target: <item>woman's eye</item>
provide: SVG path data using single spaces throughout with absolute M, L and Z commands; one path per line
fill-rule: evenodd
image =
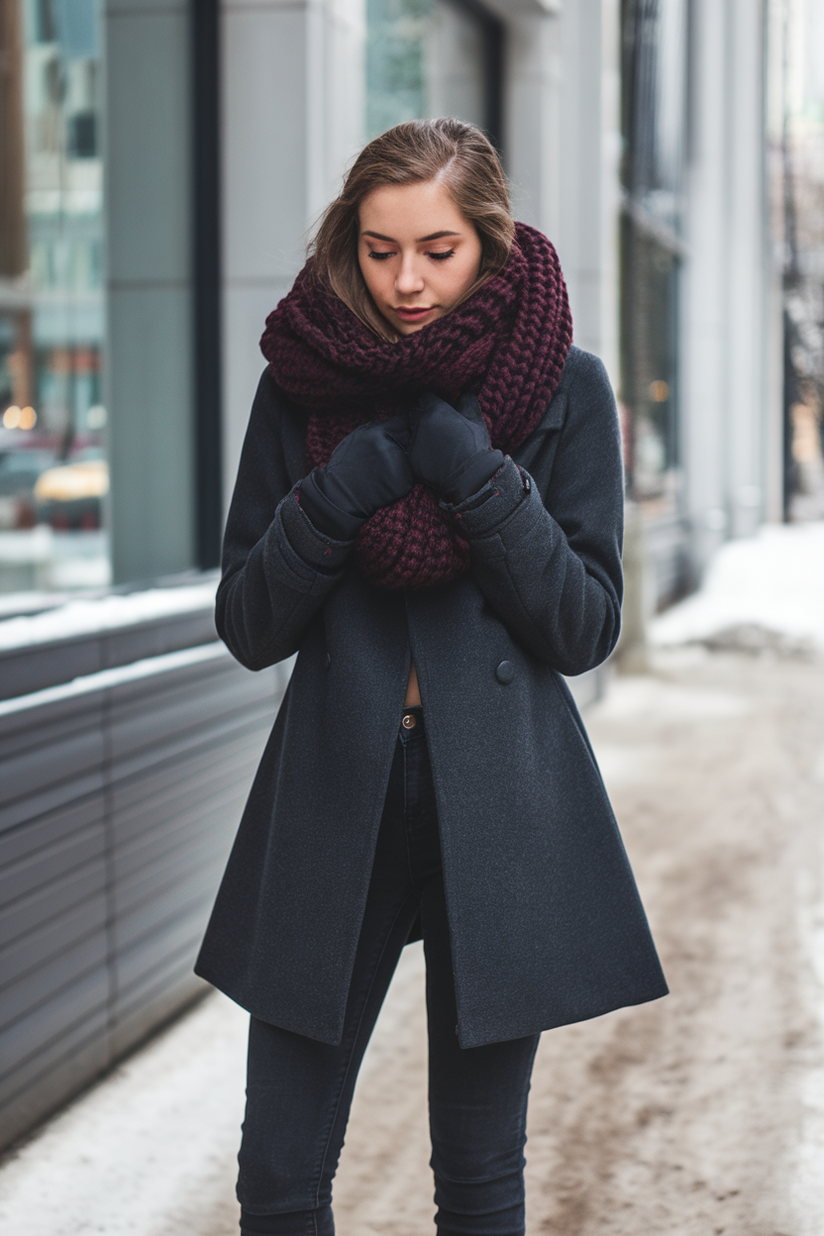
M 392 256 L 390 251 L 381 252 L 375 251 L 369 251 L 369 257 L 377 261 L 382 261 Z
M 449 251 L 437 252 L 431 252 L 426 255 L 436 261 L 443 261 L 453 256 L 455 249 L 450 249 Z

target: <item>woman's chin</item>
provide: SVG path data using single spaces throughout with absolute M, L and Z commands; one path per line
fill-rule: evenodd
M 393 327 L 401 336 L 407 336 L 419 332 L 436 319 L 440 315 L 432 314 L 419 321 L 405 321 L 394 314 L 391 321 Z

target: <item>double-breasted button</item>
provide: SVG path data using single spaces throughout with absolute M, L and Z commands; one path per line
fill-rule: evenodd
M 504 685 L 508 685 L 513 681 L 514 675 L 514 668 L 512 662 L 504 660 L 500 662 L 495 671 L 495 675 L 498 681 Z

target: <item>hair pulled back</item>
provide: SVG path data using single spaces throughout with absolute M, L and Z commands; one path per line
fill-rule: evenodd
M 480 240 L 482 256 L 478 277 L 463 297 L 467 298 L 505 265 L 515 235 L 507 183 L 497 153 L 485 135 L 476 126 L 451 118 L 405 121 L 367 143 L 346 176 L 340 195 L 328 206 L 321 219 L 312 247 L 316 273 L 320 280 L 378 335 L 392 340 L 398 337 L 377 309 L 367 289 L 358 260 L 359 211 L 362 201 L 377 188 L 440 180 L 465 218 L 474 225 Z

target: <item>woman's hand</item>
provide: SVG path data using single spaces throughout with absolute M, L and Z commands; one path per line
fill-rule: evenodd
M 461 395 L 456 409 L 431 392 L 425 392 L 416 402 L 409 415 L 412 439 L 409 449 L 409 461 L 415 477 L 435 489 L 447 504 L 458 505 L 477 492 L 505 462 L 501 450 L 492 450 L 488 431 L 476 397 L 470 394 Z
M 410 434 L 406 415 L 399 415 L 384 421 L 375 421 L 359 426 L 339 443 L 326 466 L 315 468 L 300 484 L 300 504 L 316 528 L 330 538 L 343 541 L 354 539 L 364 522 L 379 509 L 397 502 L 411 490 L 415 482 L 407 452 Z

